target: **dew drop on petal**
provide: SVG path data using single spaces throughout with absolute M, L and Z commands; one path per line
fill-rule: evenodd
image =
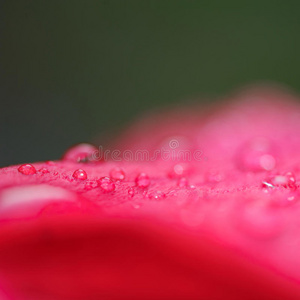
M 136 178 L 135 181 L 137 186 L 141 188 L 145 188 L 149 186 L 150 184 L 150 180 L 148 175 L 144 173 L 140 173 Z
M 292 189 L 297 189 L 296 180 L 295 175 L 291 172 L 286 172 L 288 173 L 281 174 L 269 175 L 269 177 L 263 182 L 263 186 L 266 187 L 282 187 Z
M 82 169 L 79 169 L 75 170 L 72 176 L 73 176 L 73 178 L 80 180 L 86 180 L 87 178 L 87 173 Z
M 106 192 L 111 192 L 115 190 L 115 185 L 113 181 L 108 177 L 103 177 L 98 180 L 98 184 L 101 189 Z
M 151 199 L 160 200 L 164 199 L 166 196 L 166 194 L 160 191 L 154 191 L 154 192 L 147 194 L 147 198 Z
M 21 165 L 18 169 L 19 172 L 25 175 L 32 175 L 36 173 L 36 170 L 34 166 L 30 164 L 25 164 Z
M 133 187 L 129 187 L 128 191 L 128 195 L 132 197 L 135 195 L 135 191 Z
M 117 168 L 113 168 L 110 172 L 110 177 L 115 180 L 119 180 L 121 181 L 125 179 L 125 173 L 121 168 L 115 167 Z
M 51 172 L 46 168 L 41 168 L 40 170 L 39 168 L 39 172 L 43 174 L 46 174 Z
M 91 144 L 83 143 L 74 146 L 67 150 L 63 156 L 63 158 L 61 158 L 65 161 L 80 162 L 86 162 L 96 160 L 92 157 L 97 153 L 97 148 Z
M 85 184 L 84 189 L 88 191 L 89 190 L 91 190 L 97 187 L 98 187 L 98 183 L 94 180 L 89 180 L 85 182 Z

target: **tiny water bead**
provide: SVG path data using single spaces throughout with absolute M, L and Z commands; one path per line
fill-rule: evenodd
M 87 178 L 87 173 L 82 169 L 79 169 L 75 170 L 72 176 L 73 176 L 73 178 L 80 180 L 86 180 Z
M 38 170 L 41 174 L 46 174 L 51 172 L 46 168 L 42 168 Z
M 161 200 L 165 198 L 166 198 L 166 194 L 164 192 L 157 190 L 159 191 L 155 191 L 151 193 L 147 194 L 147 197 L 150 199 Z
M 125 179 L 125 173 L 121 168 L 115 167 L 117 168 L 113 168 L 110 172 L 110 177 L 115 180 L 119 180 L 121 181 Z
M 141 173 L 136 177 L 135 181 L 137 186 L 141 188 L 146 188 L 150 185 L 150 181 L 149 176 L 145 173 Z
M 135 194 L 136 193 L 133 187 L 129 187 L 128 191 L 128 195 L 131 197 L 133 197 Z
M 244 144 L 238 151 L 237 155 L 237 159 L 238 167 L 243 170 L 251 171 L 255 172 L 262 171 L 269 171 L 274 169 L 276 165 L 275 152 L 274 146 L 268 140 L 264 138 L 256 138 Z
M 85 143 L 81 143 L 81 144 L 76 145 L 67 150 L 62 159 L 65 161 L 80 162 L 84 163 L 85 162 L 93 161 L 97 160 L 96 156 L 97 152 L 98 151 L 96 147 L 90 144 Z
M 89 180 L 85 182 L 85 184 L 84 189 L 88 191 L 98 187 L 98 185 L 97 181 L 93 180 Z
M 115 189 L 115 184 L 111 179 L 110 177 L 103 177 L 98 180 L 98 184 L 101 189 L 106 192 L 113 192 Z
M 32 175 L 36 173 L 36 170 L 34 166 L 30 164 L 25 164 L 21 165 L 18 169 L 19 172 L 25 175 Z

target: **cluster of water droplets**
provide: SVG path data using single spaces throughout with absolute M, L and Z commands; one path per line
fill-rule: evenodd
M 261 183 L 259 190 L 253 197 L 259 200 L 262 205 L 242 205 L 239 215 L 239 227 L 251 235 L 265 238 L 275 236 L 279 230 L 278 227 L 279 222 L 276 215 L 269 211 L 269 207 L 283 207 L 288 206 L 297 202 L 299 198 L 298 187 L 295 175 L 291 172 L 281 172 L 277 171 L 279 158 L 275 147 L 271 142 L 264 138 L 255 138 L 244 144 L 238 151 L 236 158 L 237 168 L 236 172 L 244 172 L 246 179 L 249 174 L 254 174 L 252 178 L 259 178 L 258 174 L 265 174 L 265 178 Z M 84 168 L 75 169 L 72 175 L 73 180 L 83 183 L 86 191 L 93 190 L 99 187 L 103 193 L 112 193 L 118 190 L 119 185 L 125 182 L 123 186 L 127 192 L 129 199 L 137 195 L 152 200 L 162 200 L 170 196 L 172 199 L 177 197 L 179 202 L 186 203 L 186 200 L 193 190 L 196 192 L 196 186 L 189 182 L 197 177 L 192 176 L 191 165 L 184 162 L 180 162 L 174 164 L 170 169 L 166 170 L 166 179 L 174 184 L 173 188 L 168 184 L 167 192 L 160 187 L 156 188 L 156 181 L 144 172 L 138 173 L 134 178 L 129 180 L 124 170 L 119 167 L 114 167 L 110 170 L 108 175 L 100 178 L 90 178 Z M 67 151 L 63 158 L 64 161 L 71 161 L 75 163 L 87 163 L 92 162 L 92 155 L 96 149 L 93 145 L 80 144 Z M 209 186 L 212 192 L 222 182 L 226 179 L 226 172 L 218 169 L 205 169 L 202 173 L 203 180 L 201 184 Z M 32 175 L 37 174 L 44 175 L 50 172 L 44 167 L 38 170 L 31 164 L 23 164 L 17 170 L 24 175 Z M 197 194 L 191 194 L 193 198 L 201 197 Z M 49 166 L 54 165 L 54 162 L 47 162 Z M 181 190 L 185 195 L 178 196 Z M 223 192 L 216 190 L 216 194 Z

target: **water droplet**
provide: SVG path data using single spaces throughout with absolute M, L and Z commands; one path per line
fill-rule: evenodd
M 30 164 L 25 164 L 21 165 L 18 169 L 19 172 L 25 175 L 31 175 L 36 173 L 36 170 L 34 166 Z
M 166 194 L 161 191 L 154 191 L 154 192 L 146 194 L 145 196 L 150 199 L 161 200 L 165 198 L 166 196 Z
M 97 187 L 98 187 L 98 183 L 94 180 L 89 180 L 85 182 L 85 187 L 84 185 L 85 190 L 91 190 Z
M 135 195 L 135 191 L 133 187 L 129 187 L 128 191 L 128 195 L 132 197 Z
M 67 150 L 62 159 L 65 161 L 80 162 L 86 162 L 93 161 L 93 155 L 97 152 L 97 148 L 94 146 L 86 143 L 82 143 L 74 146 Z
M 115 180 L 119 180 L 121 181 L 125 179 L 125 173 L 121 168 L 115 167 L 117 168 L 112 169 L 110 173 L 110 177 Z
M 276 187 L 282 187 L 292 189 L 297 189 L 296 180 L 294 173 L 288 172 L 284 174 L 281 174 L 271 175 L 264 181 L 263 182 L 263 187 L 273 188 Z
M 39 172 L 43 174 L 46 174 L 51 172 L 46 168 L 41 168 L 40 170 L 39 168 Z
M 243 147 L 238 150 L 237 161 L 240 168 L 244 170 L 251 171 L 269 171 L 274 169 L 276 164 L 275 153 L 274 147 L 267 139 L 263 138 L 257 138 L 250 141 L 243 145 Z
M 145 188 L 149 186 L 150 184 L 150 180 L 148 175 L 144 173 L 140 173 L 136 178 L 135 181 L 137 186 L 141 188 Z
M 111 192 L 115 190 L 115 185 L 113 181 L 108 177 L 103 177 L 98 180 L 98 184 L 103 191 L 107 192 Z
M 82 169 L 78 169 L 74 171 L 73 176 L 75 179 L 82 180 L 86 180 L 87 178 L 87 173 Z

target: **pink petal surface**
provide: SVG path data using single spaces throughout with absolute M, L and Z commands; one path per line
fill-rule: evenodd
M 148 150 L 151 156 L 158 148 L 173 151 L 187 150 L 200 155 L 189 160 L 167 160 L 159 155 L 152 161 L 93 161 L 92 155 L 95 148 L 85 145 L 78 146 L 67 153 L 62 161 L 36 163 L 0 169 L 0 284 L 11 299 L 178 299 L 295 299 L 300 298 L 300 218 L 299 168 L 300 122 L 300 107 L 295 97 L 279 91 L 262 89 L 239 93 L 220 108 L 200 109 L 195 107 L 175 110 L 146 118 L 136 124 L 115 144 L 123 151 Z

